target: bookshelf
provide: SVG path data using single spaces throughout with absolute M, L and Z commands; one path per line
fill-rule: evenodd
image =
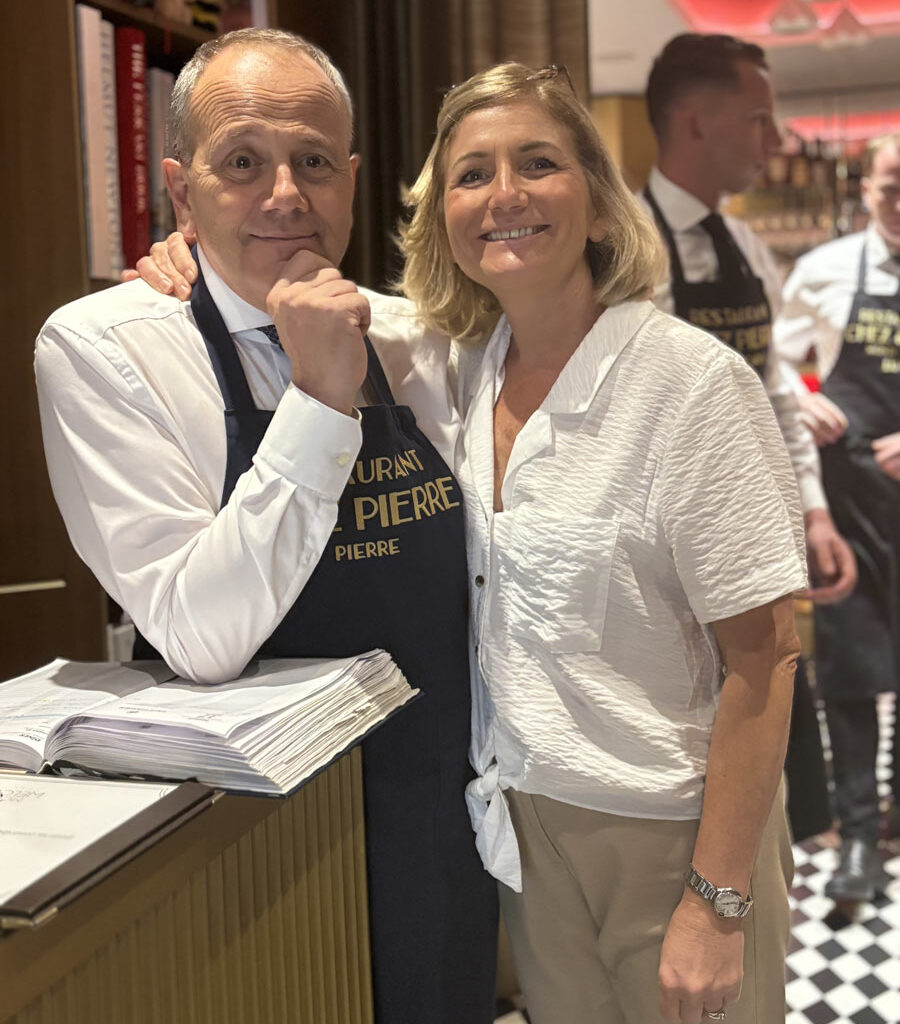
M 79 113 L 74 0 L 4 0 L 3 17 L 9 43 L 0 70 L 0 144 L 5 155 L 0 172 L 0 186 L 6 201 L 2 318 L 5 326 L 4 369 L 0 386 L 0 469 L 5 491 L 0 516 L 0 680 L 25 671 L 58 656 L 88 660 L 104 658 L 108 602 L 105 594 L 71 548 L 53 499 L 45 470 L 32 367 L 34 338 L 51 310 L 111 281 L 89 281 Z M 121 0 L 85 0 L 116 25 L 135 25 L 147 34 L 148 63 L 174 72 L 211 33 L 164 20 L 147 8 L 137 8 Z

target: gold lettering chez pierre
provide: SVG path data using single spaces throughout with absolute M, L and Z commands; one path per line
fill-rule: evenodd
M 334 547 L 335 561 L 347 561 L 396 555 L 400 550 L 400 537 L 364 539 L 368 529 L 381 530 L 421 520 L 459 506 L 460 502 L 454 499 L 454 480 L 448 475 L 431 480 L 415 482 L 376 494 L 354 494 L 352 501 L 352 526 L 363 538 L 355 542 L 345 535 Z M 405 482 L 408 477 L 424 473 L 424 466 L 413 448 L 391 457 L 383 456 L 357 462 L 348 482 L 348 487 L 388 481 Z M 347 529 L 337 524 L 334 534 L 347 533 L 352 528 L 345 523 Z
M 867 355 L 878 355 L 879 353 L 869 351 L 869 346 L 890 346 L 900 349 L 900 315 L 897 311 L 886 309 L 862 308 L 856 321 L 848 324 L 844 334 L 844 341 L 850 344 L 863 344 L 867 346 Z

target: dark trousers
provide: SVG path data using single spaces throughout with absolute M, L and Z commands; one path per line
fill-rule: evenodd
M 835 811 L 840 820 L 840 830 L 843 838 L 859 838 L 871 843 L 877 841 L 879 826 L 876 763 L 879 735 L 879 727 L 875 697 L 864 697 L 859 699 L 825 699 L 825 710 L 833 757 L 834 791 Z
M 787 786 L 787 812 L 793 840 L 798 842 L 831 829 L 832 816 L 827 787 L 825 764 L 818 718 L 803 658 L 798 661 L 795 679 L 790 730 L 785 763 Z

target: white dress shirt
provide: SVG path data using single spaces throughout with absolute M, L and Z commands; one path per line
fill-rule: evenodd
M 798 260 L 784 287 L 783 304 L 773 330 L 773 342 L 779 357 L 794 368 L 806 361 L 808 353 L 813 349 L 820 379 L 826 380 L 838 360 L 858 281 L 858 272 L 863 244 L 866 248 L 865 291 L 869 294 L 879 296 L 897 296 L 900 285 L 900 261 L 892 256 L 883 238 L 871 222 L 865 231 L 833 240 L 814 249 Z M 806 391 L 801 380 L 796 376 L 797 391 Z
M 494 876 L 519 889 L 518 853 L 501 788 L 511 787 L 600 811 L 643 818 L 692 819 L 700 815 L 708 746 L 723 670 L 710 623 L 754 608 L 806 586 L 803 530 L 793 473 L 770 406 L 755 374 L 736 353 L 697 329 L 640 301 L 605 310 L 560 374 L 547 397 L 516 438 L 502 486 L 503 512 L 493 512 L 493 409 L 502 385 L 510 331 L 502 318 L 484 353 L 461 351 L 459 376 L 464 423 L 458 472 L 468 511 L 473 671 L 483 682 L 475 687 L 472 761 L 480 774 L 467 791 L 481 855 Z
M 44 443 L 52 487 L 74 546 L 107 591 L 132 617 L 137 627 L 177 673 L 210 683 L 236 676 L 293 604 L 315 567 L 334 527 L 338 503 L 362 441 L 359 421 L 323 405 L 290 384 L 290 360 L 256 328 L 272 319 L 240 299 L 218 278 L 200 254 L 206 282 L 232 336 L 256 403 L 275 412 L 250 469 L 242 475 L 225 507 L 220 509 L 226 465 L 226 443 L 222 396 L 189 303 L 159 294 L 138 280 L 75 301 L 52 314 L 38 336 L 35 361 Z M 458 425 L 446 380 L 447 338 L 425 331 L 409 301 L 365 292 L 372 308 L 371 337 L 398 403 L 411 405 L 423 430 L 450 461 Z
M 774 347 L 770 347 L 765 370 L 764 382 L 793 465 L 804 511 L 828 507 L 821 484 L 818 454 L 812 436 L 801 420 L 793 374 L 785 372 L 785 368 L 776 355 Z M 711 211 L 703 202 L 668 179 L 655 167 L 651 170 L 648 186 L 673 233 L 686 282 L 713 281 L 718 277 L 718 265 L 711 237 L 699 224 Z M 725 215 L 726 225 L 754 272 L 761 280 L 775 320 L 781 304 L 781 277 L 772 255 L 764 243 L 744 221 Z M 654 303 L 664 312 L 675 313 L 670 279 L 665 279 L 654 292 Z M 649 206 L 641 193 L 640 198 L 652 216 Z

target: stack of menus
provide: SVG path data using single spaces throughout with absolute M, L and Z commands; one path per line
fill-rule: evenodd
M 275 795 L 288 794 L 336 758 L 415 695 L 397 666 L 384 651 L 374 650 L 358 656 L 336 660 L 290 659 L 253 662 L 237 680 L 215 685 L 201 685 L 176 677 L 161 662 L 81 663 L 58 660 L 38 670 L 0 684 L 0 765 L 34 772 L 170 780 L 194 780 L 226 791 Z

